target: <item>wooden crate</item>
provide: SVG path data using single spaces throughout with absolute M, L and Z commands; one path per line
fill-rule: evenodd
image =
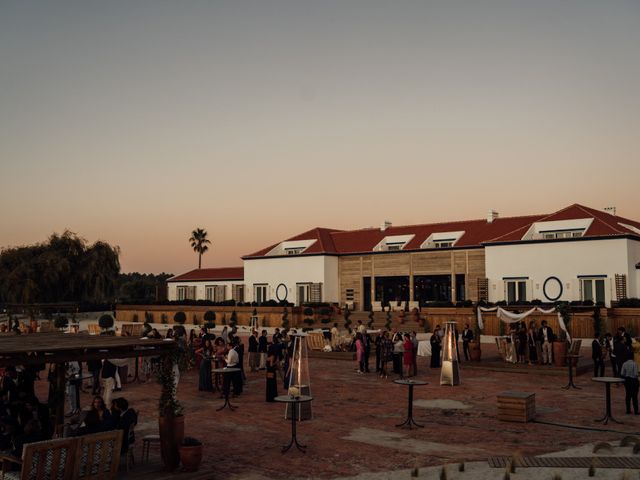
M 498 394 L 497 399 L 498 419 L 502 421 L 520 422 L 525 423 L 533 420 L 535 416 L 535 393 L 507 391 Z

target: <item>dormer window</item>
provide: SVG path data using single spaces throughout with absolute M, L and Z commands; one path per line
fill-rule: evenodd
M 584 236 L 593 221 L 593 218 L 586 218 L 582 219 L 574 219 L 538 222 L 533 223 L 521 240 L 547 240 L 564 239 L 579 238 Z
M 382 239 L 373 249 L 373 251 L 400 251 L 413 239 L 414 235 L 412 234 L 410 235 L 402 235 L 388 236 Z
M 457 241 L 464 235 L 465 231 L 455 231 L 451 232 L 441 232 L 433 233 L 425 240 L 421 246 L 421 248 L 434 248 L 438 249 L 454 247 Z
M 540 232 L 543 239 L 552 239 L 569 238 L 573 238 L 582 237 L 584 233 L 584 229 L 578 229 L 574 230 L 570 230 L 548 231 L 544 231 Z
M 316 242 L 315 238 L 310 240 L 297 240 L 285 241 L 279 244 L 266 254 L 266 256 L 281 256 L 298 255 L 303 253 L 312 245 Z

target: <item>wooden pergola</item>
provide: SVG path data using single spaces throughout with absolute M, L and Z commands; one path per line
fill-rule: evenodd
M 73 361 L 85 362 L 90 360 L 131 358 L 145 356 L 162 357 L 172 352 L 176 347 L 175 341 L 163 339 L 143 339 L 132 337 L 123 337 L 107 335 L 65 334 L 57 333 L 41 333 L 22 335 L 10 334 L 0 335 L 0 367 L 49 363 L 56 363 L 56 390 L 57 394 L 56 409 L 56 429 L 64 423 L 64 403 L 65 375 L 66 371 L 65 363 Z

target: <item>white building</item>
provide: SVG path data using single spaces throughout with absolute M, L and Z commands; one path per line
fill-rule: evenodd
M 604 302 L 607 306 L 621 298 L 640 297 L 640 223 L 605 212 L 575 204 L 552 214 L 502 218 L 492 210 L 486 219 L 394 227 L 387 221 L 379 228 L 345 231 L 315 228 L 242 258 L 244 267 L 194 270 L 167 280 L 169 300 L 193 299 L 250 301 L 260 303 L 285 300 L 298 305 L 309 302 L 349 303 L 367 311 L 373 303 L 418 302 L 421 306 L 431 301 L 489 300 L 513 303 L 535 300 L 550 302 L 558 300 Z

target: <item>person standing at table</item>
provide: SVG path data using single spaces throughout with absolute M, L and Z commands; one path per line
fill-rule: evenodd
M 364 345 L 363 336 L 361 332 L 357 332 L 355 338 L 355 346 L 356 350 L 355 354 L 356 366 L 357 364 L 356 372 L 360 374 L 364 373 Z
M 470 328 L 469 324 L 465 324 L 465 327 L 462 334 L 463 348 L 463 352 L 465 361 L 470 361 L 469 344 L 472 339 L 473 341 L 473 332 Z
M 531 321 L 528 328 L 527 337 L 527 344 L 529 361 L 529 365 L 538 363 L 538 346 L 536 330 L 535 321 Z
M 418 347 L 419 343 L 417 337 L 417 332 L 412 330 L 411 334 L 412 348 L 412 376 L 417 376 L 417 357 Z
M 253 330 L 248 342 L 249 346 L 248 347 L 250 372 L 257 372 L 259 365 L 259 356 L 258 349 L 259 343 L 258 338 L 258 334 L 257 330 Z
M 430 336 L 431 355 L 430 368 L 439 368 L 440 366 L 441 339 L 440 335 L 436 331 Z
M 382 336 L 381 345 L 381 353 L 380 378 L 387 378 L 388 374 L 387 366 L 389 362 L 393 362 L 393 343 L 389 337 L 389 331 L 384 331 Z
M 410 377 L 412 373 L 413 361 L 413 343 L 411 339 L 411 335 L 408 333 L 404 333 L 403 350 L 403 372 L 400 378 L 406 378 Z
M 211 340 L 207 339 L 201 347 L 194 353 L 201 359 L 199 371 L 199 391 L 213 392 L 213 387 L 211 371 L 212 367 L 212 359 L 214 355 L 214 349 Z
M 258 339 L 258 352 L 260 357 L 259 370 L 266 370 L 266 364 L 268 349 L 268 345 L 267 330 L 262 330 L 261 335 Z
M 271 345 L 268 349 L 266 364 L 266 402 L 274 402 L 275 397 L 278 396 L 277 387 L 277 378 L 276 373 L 278 369 L 278 358 L 275 345 Z
M 633 402 L 634 415 L 639 415 L 638 406 L 638 393 L 639 389 L 638 374 L 638 367 L 634 360 L 632 355 L 628 353 L 625 361 L 622 365 L 620 372 L 620 376 L 624 379 L 626 415 L 631 413 L 630 407 Z
M 538 339 L 541 344 L 542 348 L 542 364 L 551 365 L 552 357 L 552 343 L 554 340 L 554 336 L 553 332 L 551 328 L 547 326 L 547 323 L 544 319 L 541 323 L 541 327 L 538 333 Z
M 605 367 L 604 362 L 604 353 L 601 345 L 599 339 L 598 333 L 594 333 L 594 338 L 592 342 L 592 358 L 594 365 L 594 377 L 600 377 L 604 376 L 604 371 Z
M 115 384 L 115 375 L 117 371 L 117 367 L 107 359 L 105 359 L 103 364 L 101 373 L 104 390 L 103 395 L 104 400 L 106 405 L 111 405 L 111 399 Z

